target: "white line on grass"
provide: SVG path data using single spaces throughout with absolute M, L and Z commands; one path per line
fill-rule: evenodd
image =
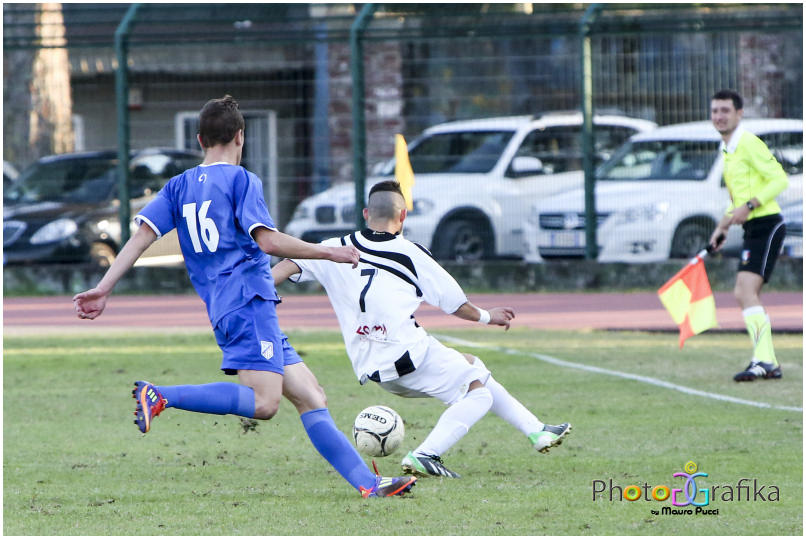
M 803 412 L 802 408 L 786 406 L 781 406 L 758 402 L 707 392 L 667 382 L 654 378 L 571 362 L 540 354 L 520 351 L 502 347 L 486 345 L 452 337 L 434 335 L 435 338 L 456 344 L 472 347 L 490 349 L 512 355 L 517 355 L 535 358 L 554 365 L 624 378 L 697 396 L 761 408 L 767 408 L 788 411 Z

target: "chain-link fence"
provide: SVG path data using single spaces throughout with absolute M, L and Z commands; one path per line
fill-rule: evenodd
M 450 121 L 489 119 L 486 123 L 452 124 L 411 146 L 411 157 L 416 179 L 407 233 L 445 258 L 513 257 L 580 256 L 584 253 L 584 213 L 577 200 L 556 199 L 560 192 L 583 188 L 583 74 L 588 40 L 595 155 L 587 156 L 596 165 L 603 164 L 630 135 L 653 127 L 708 119 L 711 94 L 719 88 L 734 88 L 746 96 L 745 117 L 803 118 L 802 6 L 790 4 L 634 4 L 626 5 L 530 4 L 372 4 L 363 28 L 356 30 L 357 15 L 351 4 L 141 4 L 126 39 L 128 133 L 131 147 L 199 150 L 195 138 L 196 114 L 205 100 L 229 94 L 238 99 L 247 121 L 244 165 L 264 179 L 269 208 L 282 229 L 312 240 L 355 227 L 354 163 L 366 163 L 367 183 L 393 175 L 394 134 L 401 134 L 411 143 L 427 128 Z M 131 4 L 4 4 L 4 155 L 22 167 L 45 153 L 32 143 L 30 88 L 42 76 L 30 68 L 49 50 L 68 51 L 69 83 L 70 142 L 66 147 L 78 150 L 117 149 L 120 111 L 116 105 L 117 31 Z M 640 229 L 662 220 L 663 203 L 637 199 L 617 202 Z M 629 239 L 623 259 L 669 258 L 673 240 L 667 242 L 645 237 Z M 696 148 L 675 147 L 675 175 L 683 175 L 703 152 L 714 154 L 713 132 Z M 802 126 L 798 154 L 797 138 L 786 138 L 780 150 L 793 174 L 802 169 Z M 356 144 L 356 72 L 362 74 L 364 148 Z M 723 190 L 689 193 L 684 189 L 673 196 L 683 199 L 726 196 Z M 105 243 L 116 250 L 113 230 L 103 239 L 96 232 L 82 243 Z M 58 6 L 63 23 L 43 16 L 43 6 Z M 694 233 L 677 244 L 682 252 L 701 239 Z M 711 171 L 702 162 L 690 179 L 701 180 Z M 64 29 L 62 40 L 42 28 L 61 24 Z M 614 210 L 599 211 L 600 233 Z M 363 62 L 356 64 L 356 42 L 363 51 Z

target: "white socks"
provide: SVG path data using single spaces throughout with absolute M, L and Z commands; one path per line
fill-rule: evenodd
M 516 428 L 526 436 L 542 430 L 545 425 L 490 375 L 484 387 L 469 391 L 465 397 L 447 409 L 440 418 L 437 424 L 425 440 L 413 453 L 419 456 L 440 456 L 467 434 L 468 430 L 490 410 Z M 479 358 L 475 358 L 474 365 L 485 366 Z
M 456 403 L 450 406 L 442 415 L 433 430 L 423 442 L 413 453 L 420 456 L 440 456 L 467 434 L 470 428 L 487 413 L 493 403 L 493 398 L 486 386 L 468 391 L 467 395 Z
M 491 375 L 485 385 L 491 392 L 493 399 L 492 411 L 527 436 L 530 434 L 541 431 L 545 425 L 541 421 L 516 399 L 498 382 Z M 485 367 L 480 358 L 476 358 L 474 364 Z

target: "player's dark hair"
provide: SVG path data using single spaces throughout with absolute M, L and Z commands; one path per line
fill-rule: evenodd
M 373 186 L 370 190 L 368 198 L 372 196 L 375 192 L 391 192 L 403 195 L 400 185 L 396 180 L 386 180 L 378 183 Z
M 399 183 L 395 180 L 385 180 L 374 185 L 370 190 L 367 207 L 369 211 L 371 218 L 390 219 L 395 219 L 398 215 L 400 207 L 399 203 L 393 195 L 383 195 L 373 198 L 376 193 L 390 193 L 399 195 L 403 197 L 402 191 Z
M 728 89 L 724 89 L 718 91 L 713 95 L 712 100 L 730 100 L 733 102 L 734 106 L 737 111 L 743 109 L 743 99 L 739 93 L 733 90 Z
M 209 100 L 201 110 L 199 116 L 199 133 L 203 148 L 211 148 L 217 145 L 230 143 L 235 137 L 238 131 L 244 129 L 245 123 L 237 102 L 233 97 L 227 95 L 222 98 Z

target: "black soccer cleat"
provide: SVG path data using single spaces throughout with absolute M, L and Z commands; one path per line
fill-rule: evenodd
M 434 476 L 452 478 L 462 478 L 459 474 L 451 471 L 444 466 L 440 457 L 435 455 L 429 456 L 416 456 L 410 451 L 403 460 L 401 464 L 403 469 L 408 473 L 421 476 Z
M 734 380 L 737 382 L 746 382 L 753 381 L 757 378 L 770 379 L 778 379 L 782 378 L 782 371 L 779 365 L 773 365 L 772 363 L 756 362 L 751 362 L 745 371 L 739 373 L 734 376 Z

